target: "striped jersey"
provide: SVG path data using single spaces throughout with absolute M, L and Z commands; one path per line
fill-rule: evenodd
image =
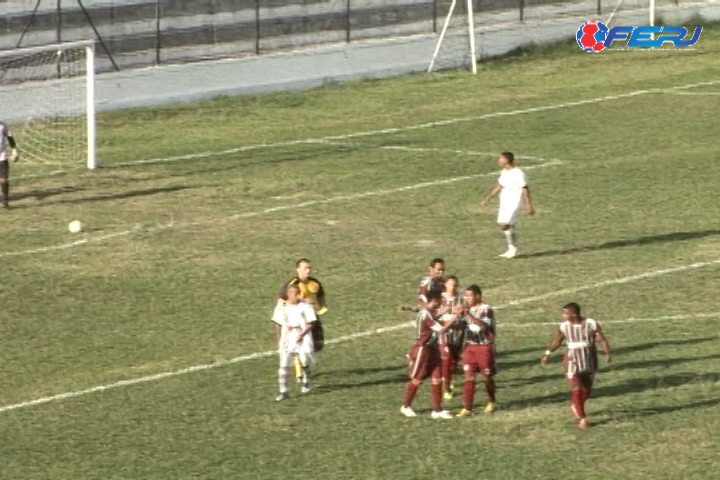
M 559 326 L 560 330 L 565 337 L 567 350 L 565 354 L 565 362 L 568 376 L 572 376 L 576 373 L 594 373 L 597 368 L 597 351 L 595 339 L 597 334 L 601 332 L 601 327 L 596 321 L 590 318 L 587 318 L 582 321 L 577 323 L 565 321 Z
M 463 296 L 458 291 L 451 295 L 444 292 L 442 298 L 442 306 L 444 314 L 441 317 L 441 321 L 447 321 L 452 317 L 454 309 L 456 305 L 464 305 L 465 301 Z M 456 320 L 454 324 L 445 334 L 445 341 L 453 345 L 461 345 L 464 340 L 465 329 L 467 325 L 465 317 L 461 317 Z
M 436 317 L 427 309 L 421 309 L 416 318 L 416 325 L 417 329 L 416 344 L 423 345 L 433 346 L 437 345 L 439 339 L 437 332 L 442 329 L 442 325 L 438 322 Z
M 496 322 L 493 308 L 485 302 L 474 306 L 469 309 L 469 313 L 475 318 L 485 323 L 490 327 L 488 331 L 482 329 L 472 323 L 469 318 L 467 321 L 468 325 L 465 335 L 466 344 L 481 345 L 487 345 L 493 343 L 495 336 Z
M 427 294 L 431 291 L 444 291 L 444 282 L 443 278 L 433 278 L 427 275 L 420 283 L 418 290 L 418 298 L 421 304 L 427 302 Z

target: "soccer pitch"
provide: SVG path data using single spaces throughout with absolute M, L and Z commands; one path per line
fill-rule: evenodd
M 484 62 L 477 77 L 459 71 L 356 83 L 307 92 L 218 100 L 190 105 L 104 114 L 99 117 L 99 156 L 104 168 L 88 173 L 80 165 L 13 164 L 12 210 L 4 212 L 2 362 L 3 479 L 376 479 L 413 478 L 555 479 L 567 476 L 588 479 L 713 479 L 718 469 L 720 394 L 717 282 L 720 265 L 718 112 L 720 108 L 720 30 L 706 27 L 695 51 L 588 54 L 569 44 L 530 55 Z M 416 283 L 435 256 L 442 256 L 463 285 L 481 284 L 488 302 L 498 306 L 498 413 L 465 419 L 431 420 L 429 385 L 422 386 L 415 403 L 419 419 L 399 415 L 406 379 L 403 356 L 413 339 L 408 316 L 395 311 L 398 305 L 413 302 Z M 294 387 L 290 402 L 274 403 L 277 370 L 270 319 L 276 291 L 300 256 L 310 258 L 326 288 L 331 309 L 323 321 L 330 342 L 321 356 L 316 390 L 304 396 Z M 587 314 L 603 323 L 615 357 L 612 365 L 602 365 L 587 409 L 593 429 L 576 431 L 557 354 L 549 367 L 538 364 L 565 302 L 580 302 Z M 539 214 L 519 219 L 521 256 L 512 260 L 498 259 L 506 244 L 495 224 L 496 208 L 480 208 L 480 199 L 497 177 L 494 153 L 512 150 L 528 176 Z M 66 224 L 78 218 L 88 227 L 82 234 L 68 234 Z M 455 412 L 460 398 L 445 403 Z

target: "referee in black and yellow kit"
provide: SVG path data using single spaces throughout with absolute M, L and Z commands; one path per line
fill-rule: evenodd
M 296 262 L 295 268 L 296 272 L 296 276 L 289 281 L 286 285 L 296 285 L 299 287 L 300 297 L 312 305 L 317 316 L 318 320 L 311 332 L 313 339 L 316 352 L 321 351 L 324 345 L 324 332 L 322 323 L 320 317 L 329 310 L 326 302 L 324 288 L 319 280 L 311 276 L 312 270 L 312 265 L 309 259 L 303 258 Z M 302 382 L 302 366 L 296 356 L 295 361 L 295 372 L 298 382 Z

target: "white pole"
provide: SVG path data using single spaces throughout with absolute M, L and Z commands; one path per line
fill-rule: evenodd
M 467 0 L 468 23 L 469 33 L 470 51 L 471 69 L 473 74 L 477 74 L 477 62 L 475 46 L 474 23 L 473 0 Z
M 87 164 L 89 169 L 93 169 L 97 168 L 96 151 L 96 129 L 95 106 L 95 50 L 94 43 L 86 48 L 86 62 L 87 90 L 86 95 L 87 121 L 88 151 Z
M 452 0 L 452 2 L 439 37 L 428 69 L 428 73 L 432 71 L 434 64 L 439 53 L 440 48 L 444 38 L 456 4 L 456 0 Z
M 655 25 L 654 19 L 655 21 L 655 0 L 650 0 L 649 9 L 649 23 L 650 27 Z

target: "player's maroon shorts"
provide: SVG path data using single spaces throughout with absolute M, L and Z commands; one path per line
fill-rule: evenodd
M 494 346 L 490 345 L 478 345 L 470 344 L 466 346 L 463 355 L 463 369 L 465 373 L 479 373 L 485 376 L 497 374 L 497 368 L 495 360 L 495 353 Z
M 441 378 L 441 368 L 440 353 L 437 346 L 431 346 L 414 344 L 409 354 L 408 375 L 411 379 L 422 380 L 426 379 L 430 377 L 435 378 Z

